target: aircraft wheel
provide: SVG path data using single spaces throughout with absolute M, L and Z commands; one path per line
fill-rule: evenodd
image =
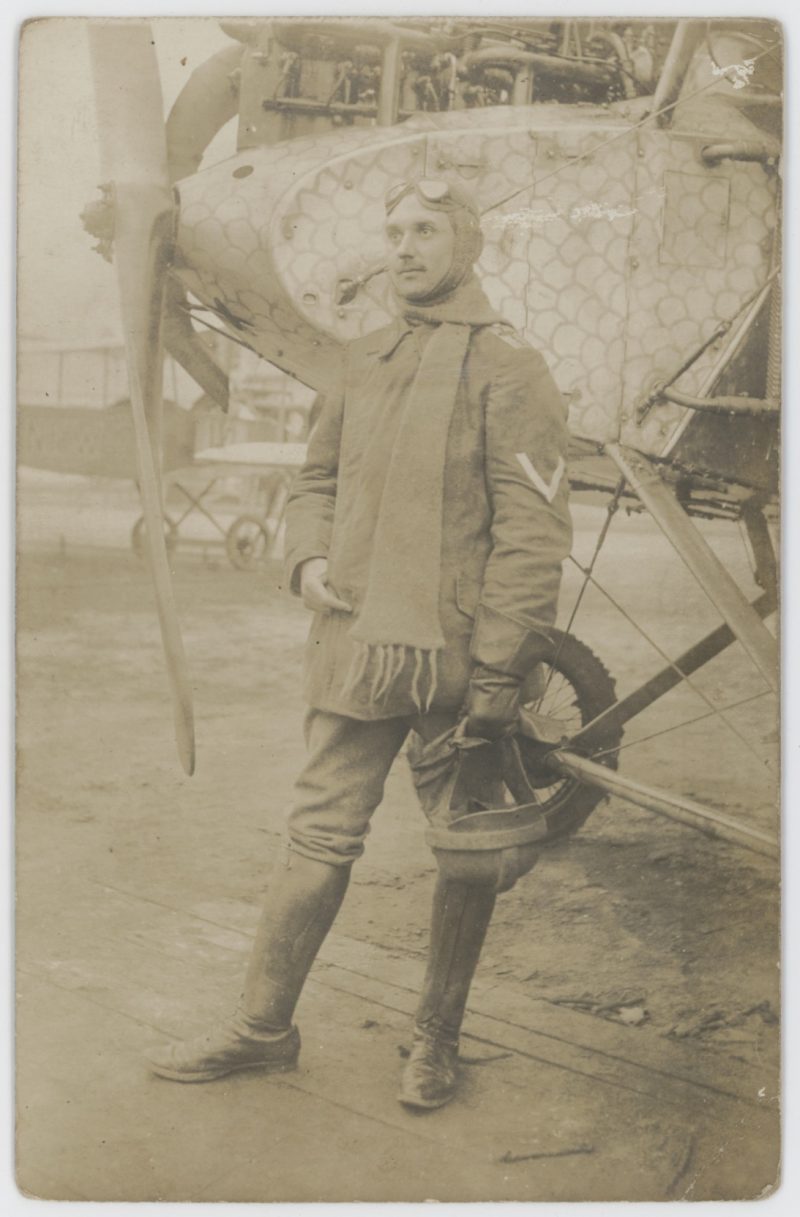
M 145 557 L 145 547 L 146 529 L 144 517 L 140 517 L 134 525 L 131 534 L 131 544 L 134 554 L 142 561 Z M 168 556 L 172 555 L 177 547 L 178 539 L 178 528 L 169 518 L 165 517 L 163 522 L 165 544 Z
M 268 528 L 260 517 L 253 515 L 242 515 L 233 522 L 227 532 L 225 542 L 226 553 L 232 565 L 238 569 L 248 571 L 252 570 L 268 555 L 272 539 Z
M 558 654 L 553 666 L 553 672 L 545 688 L 548 666 L 540 664 L 523 685 L 524 704 L 537 713 L 563 722 L 565 737 L 571 735 L 615 702 L 615 683 L 604 665 L 589 647 L 573 636 L 557 630 L 552 630 Z M 528 781 L 534 788 L 548 824 L 547 842 L 559 840 L 579 830 L 596 806 L 606 797 L 604 793 L 571 777 L 554 777 L 542 764 L 542 746 L 519 734 L 517 740 Z M 622 740 L 623 729 L 612 726 L 593 739 L 589 755 L 610 768 L 617 768 L 616 749 Z M 573 751 L 582 752 L 577 745 Z

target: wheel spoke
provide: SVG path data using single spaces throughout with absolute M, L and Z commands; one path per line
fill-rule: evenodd
M 577 696 L 574 689 L 568 689 L 566 695 L 557 704 L 543 708 L 540 712 L 550 718 L 556 718 L 559 712 L 567 709 L 571 707 L 575 709 L 576 715 L 580 719 L 580 709 L 578 705 Z
M 615 702 L 614 684 L 603 665 L 586 646 L 573 636 L 556 631 L 556 655 L 548 670 L 544 688 L 526 700 L 526 707 L 552 720 L 568 738 Z M 555 840 L 565 837 L 580 828 L 595 807 L 606 796 L 569 776 L 560 777 L 542 769 L 542 750 L 527 739 L 521 749 L 522 761 L 527 773 L 531 792 L 528 798 L 547 817 L 548 839 Z M 608 733 L 598 746 L 606 748 L 618 747 L 623 732 L 617 726 Z M 613 755 L 605 762 L 612 767 L 617 763 Z

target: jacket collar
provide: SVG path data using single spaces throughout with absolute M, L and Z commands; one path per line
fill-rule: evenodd
M 475 274 L 471 274 L 453 290 L 448 293 L 437 303 L 415 305 L 408 301 L 400 302 L 405 313 L 375 333 L 366 353 L 386 360 L 391 356 L 405 336 L 421 325 L 434 326 L 444 323 L 468 326 L 473 329 L 503 322 L 503 318 L 492 309 Z

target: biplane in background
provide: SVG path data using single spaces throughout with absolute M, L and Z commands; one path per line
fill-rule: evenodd
M 543 352 L 570 406 L 572 487 L 607 499 L 608 512 L 544 688 L 525 713 L 527 789 L 546 814 L 553 838 L 575 829 L 608 792 L 768 855 L 777 852 L 776 837 L 674 794 L 643 785 L 615 771 L 624 725 L 738 639 L 767 690 L 778 690 L 778 644 L 764 621 L 776 609 L 776 559 L 768 521 L 777 493 L 781 338 L 779 180 L 782 46 L 779 28 L 767 21 L 610 22 L 519 20 L 253 20 L 221 23 L 232 43 L 193 73 L 164 123 L 158 73 L 148 27 L 134 23 L 92 23 L 90 35 L 106 185 L 85 219 L 107 257 L 113 245 L 125 329 L 140 474 L 160 617 L 174 695 L 179 754 L 188 772 L 194 763 L 191 699 L 159 524 L 161 330 L 167 348 L 224 409 L 225 391 L 201 350 L 198 323 L 212 326 L 318 392 L 325 393 L 346 342 L 387 322 L 391 306 L 381 262 L 384 194 L 399 178 L 444 176 L 465 181 L 480 201 L 486 245 L 477 269 L 491 303 Z M 603 667 L 571 631 L 614 512 L 622 504 L 648 511 L 720 613 L 721 625 L 620 701 Z M 747 530 L 760 597 L 750 604 L 694 520 L 699 516 L 737 521 Z M 237 151 L 217 164 L 202 164 L 209 141 L 235 118 Z
M 231 563 L 240 570 L 253 570 L 275 547 L 293 473 L 303 462 L 311 393 L 254 357 L 248 361 L 240 349 L 217 339 L 217 363 L 227 394 L 231 383 L 236 406 L 235 416 L 223 414 L 205 393 L 198 397 L 196 384 L 169 355 L 165 360 L 161 469 L 165 500 L 163 525 L 166 548 L 171 554 L 181 541 L 181 527 L 192 513 L 201 513 L 221 540 Z M 85 346 L 61 346 L 22 339 L 18 359 L 17 459 L 20 467 L 86 477 L 137 480 L 138 474 L 124 345 L 111 341 Z M 252 488 L 247 512 L 221 518 L 216 496 L 232 487 L 229 478 L 244 479 Z M 136 556 L 144 557 L 144 516 L 139 517 L 132 526 L 131 543 Z

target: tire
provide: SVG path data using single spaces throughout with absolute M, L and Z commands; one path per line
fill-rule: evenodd
M 131 545 L 134 553 L 138 559 L 145 560 L 145 547 L 146 529 L 144 517 L 140 517 L 135 523 L 131 532 Z M 168 556 L 172 555 L 177 547 L 178 539 L 178 527 L 166 516 L 164 522 L 164 536 L 166 549 Z
M 225 540 L 225 548 L 229 560 L 235 568 L 245 571 L 253 571 L 265 558 L 271 549 L 272 537 L 263 520 L 257 515 L 243 515 L 235 519 L 228 530 Z
M 589 647 L 573 636 L 554 629 L 552 633 L 557 653 L 546 690 L 541 692 L 549 666 L 540 665 L 523 686 L 524 703 L 538 713 L 564 721 L 567 737 L 616 702 L 615 683 L 604 665 Z M 605 793 L 571 777 L 553 778 L 542 764 L 543 748 L 528 738 L 518 734 L 516 738 L 529 784 L 534 789 L 548 825 L 547 843 L 560 840 L 579 830 L 595 808 L 607 797 Z M 593 736 L 591 748 L 583 752 L 612 769 L 617 767 L 617 750 L 622 740 L 623 728 L 611 725 Z M 582 750 L 579 744 L 572 749 L 579 754 Z

